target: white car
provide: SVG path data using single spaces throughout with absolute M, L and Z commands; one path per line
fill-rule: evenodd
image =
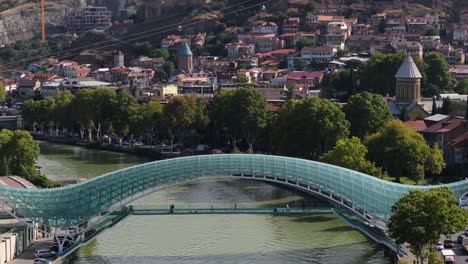
M 39 249 L 34 252 L 34 256 L 37 258 L 48 258 L 53 257 L 57 254 L 55 252 L 48 249 Z
M 52 261 L 42 258 L 37 258 L 35 259 L 34 260 L 34 264 L 51 264 L 52 262 Z
M 444 249 L 444 246 L 442 242 L 438 242 L 435 246 L 435 249 L 439 251 Z

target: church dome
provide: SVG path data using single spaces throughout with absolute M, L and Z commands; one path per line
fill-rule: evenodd
M 415 63 L 410 55 L 408 55 L 400 67 L 395 76 L 395 78 L 400 79 L 420 79 L 423 77 L 422 76 Z

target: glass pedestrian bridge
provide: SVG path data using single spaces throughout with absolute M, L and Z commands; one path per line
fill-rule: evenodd
M 296 188 L 320 196 L 341 207 L 351 210 L 364 219 L 384 223 L 390 218 L 392 205 L 403 195 L 412 189 L 426 189 L 442 186 L 409 186 L 386 181 L 348 169 L 313 161 L 287 157 L 250 154 L 222 154 L 185 157 L 152 162 L 112 172 L 79 184 L 53 189 L 20 189 L 7 186 L 0 186 L 1 207 L 11 215 L 50 227 L 65 228 L 77 227 L 83 224 L 89 228 L 90 220 L 103 217 L 148 194 L 182 183 L 204 179 L 233 177 L 274 182 Z M 468 190 L 468 180 L 445 185 L 452 189 L 457 198 L 461 198 Z

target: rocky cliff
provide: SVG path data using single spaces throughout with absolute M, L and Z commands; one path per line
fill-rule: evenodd
M 30 4 L 23 5 L 1 12 L 0 13 L 0 45 L 10 44 L 16 42 L 14 41 L 32 39 L 40 36 L 41 26 L 40 5 L 33 3 L 28 3 Z M 49 3 L 46 7 L 46 30 L 49 35 L 52 34 L 63 33 L 66 29 L 65 17 L 66 13 L 69 9 L 69 7 L 65 5 L 53 3 Z

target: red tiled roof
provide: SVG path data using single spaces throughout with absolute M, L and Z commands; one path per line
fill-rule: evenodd
M 443 133 L 448 132 L 458 127 L 464 123 L 466 121 L 462 119 L 453 118 L 455 119 L 453 119 L 446 121 L 442 121 L 430 126 L 422 132 L 431 133 Z
M 288 80 L 293 80 L 308 79 L 312 79 L 321 77 L 323 74 L 322 72 L 314 71 L 293 71 L 288 74 Z
M 423 131 L 428 127 L 424 121 L 425 120 L 416 120 L 414 121 L 408 121 L 404 123 L 406 126 L 418 132 Z
M 462 143 L 468 143 L 468 132 L 465 132 L 465 133 L 455 138 L 449 142 L 450 145 L 455 147 L 456 146 L 461 144 Z

